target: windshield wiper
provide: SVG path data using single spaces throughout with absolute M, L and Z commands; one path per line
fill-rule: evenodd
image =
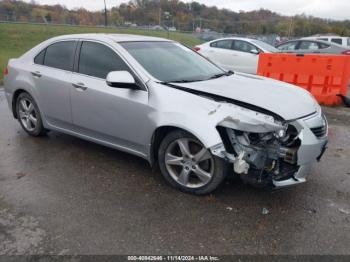
M 184 80 L 170 81 L 173 83 L 184 83 L 199 82 L 204 80 L 202 79 L 198 80 Z
M 182 80 L 168 81 L 162 82 L 166 84 L 175 83 L 190 83 L 195 82 L 204 81 L 203 79 L 197 80 L 184 80 L 186 79 Z
M 164 84 L 179 83 L 190 83 L 195 82 L 206 81 L 212 79 L 219 78 L 223 76 L 229 76 L 235 73 L 231 70 L 226 72 L 218 74 L 217 74 L 213 76 L 208 79 L 192 79 L 194 80 L 186 79 L 170 81 L 164 81 L 160 83 Z
M 227 72 L 214 75 L 208 79 L 215 79 L 225 76 L 229 76 L 233 74 L 234 74 L 234 72 L 230 70 L 231 71 L 227 71 Z

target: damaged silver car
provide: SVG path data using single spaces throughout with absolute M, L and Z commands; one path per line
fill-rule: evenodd
M 176 42 L 164 39 L 130 35 L 86 34 L 55 37 L 40 44 L 19 58 L 10 60 L 5 75 L 5 90 L 10 109 L 25 131 L 32 136 L 42 135 L 51 130 L 62 132 L 136 155 L 147 159 L 152 166 L 159 166 L 163 176 L 171 185 L 185 192 L 197 194 L 207 194 L 216 189 L 228 174 L 235 174 L 254 186 L 281 188 L 305 182 L 311 164 L 320 159 L 326 147 L 328 129 L 327 122 L 317 102 L 307 91 L 275 80 L 224 70 L 190 49 Z

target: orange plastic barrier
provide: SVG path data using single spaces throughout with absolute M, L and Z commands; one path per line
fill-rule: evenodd
M 312 54 L 308 55 L 284 54 L 271 54 L 263 53 L 259 55 L 259 61 L 257 74 L 263 76 L 290 83 L 296 85 L 305 89 L 312 93 L 320 104 L 329 105 L 341 104 L 341 99 L 336 95 L 339 94 L 347 95 L 350 76 L 350 56 L 340 55 L 316 55 Z

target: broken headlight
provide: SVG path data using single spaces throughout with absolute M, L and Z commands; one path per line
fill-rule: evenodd
M 226 129 L 227 135 L 234 152 L 237 161 L 234 162 L 235 173 L 248 173 L 248 170 L 252 169 L 271 172 L 278 169 L 279 163 L 281 161 L 291 164 L 296 164 L 297 158 L 298 140 L 298 133 L 295 127 L 291 126 L 287 126 L 287 127 L 276 132 L 258 133 L 239 131 L 232 129 Z

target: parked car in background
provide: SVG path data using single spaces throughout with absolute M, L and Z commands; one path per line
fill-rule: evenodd
M 350 55 L 350 51 L 349 49 L 334 43 L 318 40 L 300 39 L 298 40 L 293 40 L 282 43 L 276 46 L 276 47 L 280 52 L 289 53 L 308 54 L 312 53 L 319 54 L 333 54 L 346 55 Z
M 317 40 L 329 42 L 341 45 L 342 46 L 350 48 L 350 39 L 349 37 L 333 36 L 325 36 L 319 35 L 321 36 L 315 36 L 305 37 L 301 39 L 313 40 Z
M 224 39 L 219 39 L 202 44 L 195 47 L 194 50 L 198 52 L 223 68 L 227 70 L 236 71 L 253 74 L 257 73 L 258 62 L 260 53 L 268 53 L 279 52 L 276 48 L 264 42 L 258 40 L 245 38 L 222 38 Z
M 19 58 L 10 60 L 5 72 L 4 80 L 6 97 L 11 111 L 24 130 L 31 136 L 39 136 L 51 129 L 130 153 L 148 160 L 151 165 L 158 165 L 166 181 L 174 187 L 188 193 L 201 194 L 210 193 L 220 185 L 227 173 L 239 175 L 249 183 L 259 186 L 269 186 L 280 188 L 305 182 L 311 164 L 322 157 L 327 141 L 328 125 L 320 107 L 311 94 L 300 88 L 271 79 L 239 73 L 227 72 L 192 50 L 176 42 L 165 39 L 142 36 L 105 34 L 86 34 L 56 37 L 41 43 Z M 258 51 L 257 45 L 248 45 Z

